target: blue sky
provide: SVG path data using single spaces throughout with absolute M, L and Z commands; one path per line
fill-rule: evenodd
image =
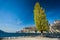
M 0 0 L 0 30 L 2 30 L 8 32 L 14 32 L 18 30 L 21 30 L 23 28 L 29 26 L 27 27 L 35 25 L 34 24 L 34 18 L 33 14 L 34 6 L 36 2 L 40 2 L 40 4 L 45 10 L 46 16 L 50 24 L 53 23 L 54 20 L 60 20 L 60 1 L 58 0 Z

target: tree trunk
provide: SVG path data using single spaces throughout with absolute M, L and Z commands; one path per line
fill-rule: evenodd
M 41 36 L 43 36 L 43 30 L 41 30 Z

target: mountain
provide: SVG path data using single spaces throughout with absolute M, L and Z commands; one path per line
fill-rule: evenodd
M 0 29 L 0 34 L 3 33 L 7 33 L 1 30 Z
M 60 20 L 55 20 L 53 24 L 51 25 L 49 25 L 49 32 L 51 33 L 55 33 L 53 32 L 58 33 L 56 32 L 60 33 Z M 31 33 L 38 32 L 35 26 L 34 27 L 32 26 L 30 27 L 26 27 L 21 30 L 20 30 L 15 33 L 22 33 L 25 32 L 23 33 L 29 32 L 33 32 Z
M 50 25 L 50 30 L 51 32 L 55 32 L 58 33 L 56 32 L 60 33 L 60 20 L 56 20 L 55 22 L 54 20 L 54 24 Z
M 33 33 L 37 32 L 37 30 L 35 26 L 30 26 L 32 27 L 26 27 L 21 30 L 20 30 L 15 33 Z

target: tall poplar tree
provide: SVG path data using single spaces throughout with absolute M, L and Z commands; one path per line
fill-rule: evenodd
M 36 2 L 35 6 L 34 7 L 34 19 L 36 26 L 37 30 L 41 32 L 42 34 L 44 30 L 45 31 L 48 31 L 49 29 L 48 25 L 49 27 L 48 22 L 49 21 L 47 21 L 45 12 L 41 6 L 40 6 L 39 2 Z

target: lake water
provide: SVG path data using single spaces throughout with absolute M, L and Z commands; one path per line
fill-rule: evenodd
M 28 36 L 40 36 L 42 34 L 40 33 L 0 33 L 0 37 L 17 37 Z M 54 38 L 52 37 L 57 38 L 55 37 L 60 38 L 60 33 L 52 33 L 54 34 L 50 33 L 43 33 L 43 36 L 48 37 L 50 37 Z

